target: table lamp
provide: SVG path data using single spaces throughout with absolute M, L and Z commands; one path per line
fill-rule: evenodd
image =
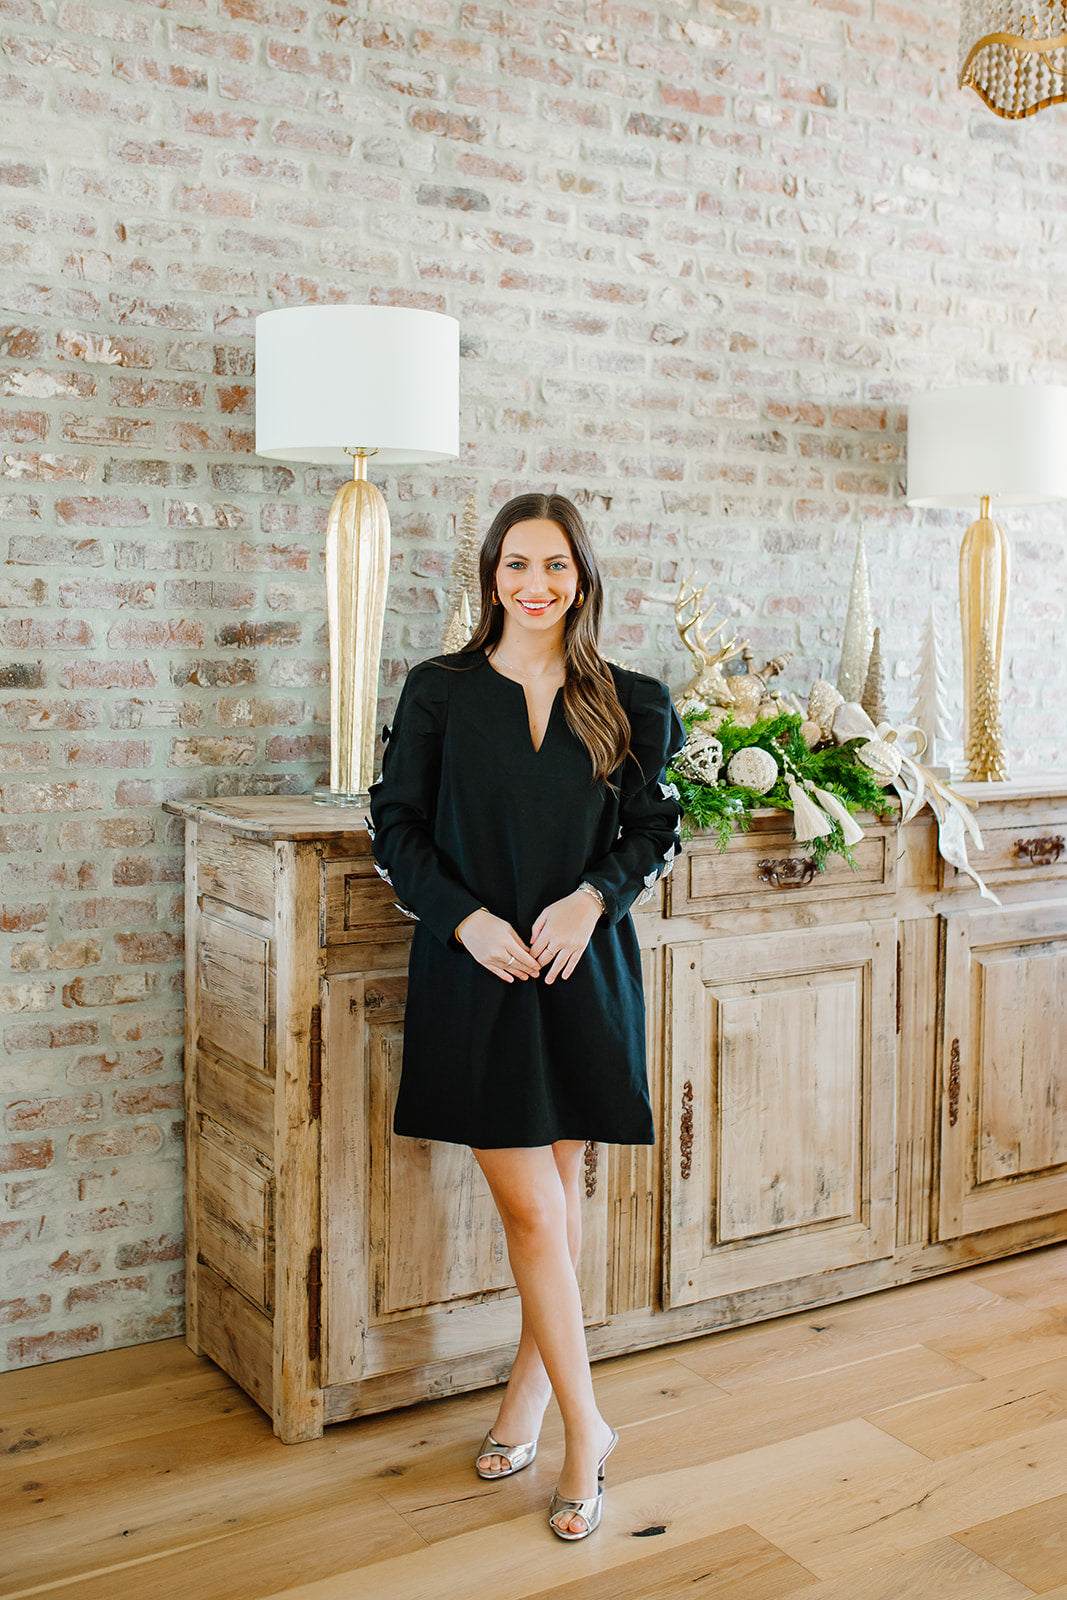
M 1008 775 L 1001 730 L 1000 688 L 1010 566 L 1008 541 L 990 514 L 990 505 L 1022 506 L 1067 499 L 1067 386 L 1007 384 L 937 390 L 915 397 L 908 405 L 908 504 L 924 508 L 981 507 L 962 541 L 959 568 L 964 694 L 964 747 L 968 781 L 1005 780 Z
M 458 456 L 458 323 L 454 318 L 419 308 L 329 305 L 278 309 L 256 316 L 256 453 L 278 460 L 339 464 L 352 457 L 353 477 L 338 490 L 330 510 L 326 542 L 326 577 L 331 679 L 331 763 L 329 787 L 315 789 L 319 803 L 366 805 L 373 775 L 378 682 L 390 553 L 390 525 L 384 497 L 367 478 L 368 457 L 385 464 L 439 463 Z

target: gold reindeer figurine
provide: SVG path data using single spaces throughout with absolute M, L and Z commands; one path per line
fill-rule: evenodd
M 680 588 L 675 604 L 676 625 L 683 642 L 696 659 L 698 670 L 684 688 L 677 702 L 679 712 L 717 708 L 733 710 L 735 722 L 750 724 L 761 717 L 792 709 L 779 695 L 767 689 L 767 680 L 782 670 L 791 658 L 791 652 L 776 656 L 757 672 L 752 669 L 752 654 L 746 640 L 739 643 L 735 633 L 725 644 L 715 639 L 727 625 L 725 616 L 707 635 L 702 630 L 712 616 L 713 607 L 700 611 L 708 584 L 697 589 L 695 572 Z M 722 670 L 725 663 L 739 656 L 745 661 L 745 671 L 727 676 Z M 708 728 L 718 722 L 720 718 L 709 719 Z

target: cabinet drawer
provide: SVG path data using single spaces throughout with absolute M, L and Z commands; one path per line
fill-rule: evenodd
M 384 937 L 395 940 L 397 928 L 411 929 L 412 920 L 397 908 L 395 891 L 376 872 L 372 858 L 366 857 L 323 861 L 320 896 L 320 945 L 324 947 L 344 943 L 376 943 Z
M 857 868 L 853 869 L 839 856 L 831 855 L 823 872 L 815 872 L 811 846 L 795 841 L 790 827 L 763 829 L 735 837 L 723 852 L 713 838 L 703 837 L 689 841 L 671 877 L 667 880 L 668 916 L 680 916 L 708 910 L 797 903 L 812 899 L 847 899 L 895 889 L 897 870 L 897 830 L 894 824 L 873 823 L 853 850 Z
M 969 854 L 972 864 L 985 881 L 1002 884 L 1015 881 L 1033 883 L 1067 878 L 1067 824 L 1041 824 L 983 827 L 979 818 L 984 847 L 981 852 L 970 847 Z M 943 887 L 971 887 L 971 879 L 942 861 Z

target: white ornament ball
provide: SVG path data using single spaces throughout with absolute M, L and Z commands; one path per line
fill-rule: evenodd
M 827 737 L 822 727 L 817 720 L 806 719 L 802 722 L 800 730 L 801 736 L 809 749 L 813 749 Z
M 761 720 L 777 716 L 784 708 L 779 700 L 768 698 L 761 701 L 757 709 L 757 719 Z
M 883 787 L 890 783 L 899 775 L 902 764 L 901 755 L 894 745 L 878 739 L 873 739 L 856 749 L 856 757 L 871 773 L 877 783 Z
M 734 785 L 746 788 L 761 794 L 767 793 L 777 781 L 779 774 L 777 762 L 770 753 L 758 746 L 749 746 L 736 751 L 729 763 L 727 771 L 729 782 Z

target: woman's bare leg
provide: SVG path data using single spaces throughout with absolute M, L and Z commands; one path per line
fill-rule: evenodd
M 512 1445 L 537 1438 L 552 1388 L 527 1315 L 524 1308 L 519 1344 L 496 1420 L 490 1430 L 498 1443 Z M 572 1265 L 577 1266 L 581 1244 L 580 1182 L 584 1141 L 558 1141 L 551 1148 L 564 1191 L 567 1213 L 567 1242 Z M 479 1467 L 485 1472 L 500 1473 L 507 1469 L 506 1458 L 492 1454 L 478 1457 Z
M 611 1439 L 611 1430 L 597 1409 L 590 1372 L 579 1289 L 568 1247 L 566 1201 L 563 1183 L 551 1147 L 475 1150 L 505 1227 L 511 1265 L 529 1324 L 557 1399 L 564 1422 L 566 1446 L 558 1493 L 568 1499 L 591 1498 L 597 1491 L 596 1464 Z M 559 1518 L 563 1531 L 584 1532 L 586 1526 L 580 1516 Z

